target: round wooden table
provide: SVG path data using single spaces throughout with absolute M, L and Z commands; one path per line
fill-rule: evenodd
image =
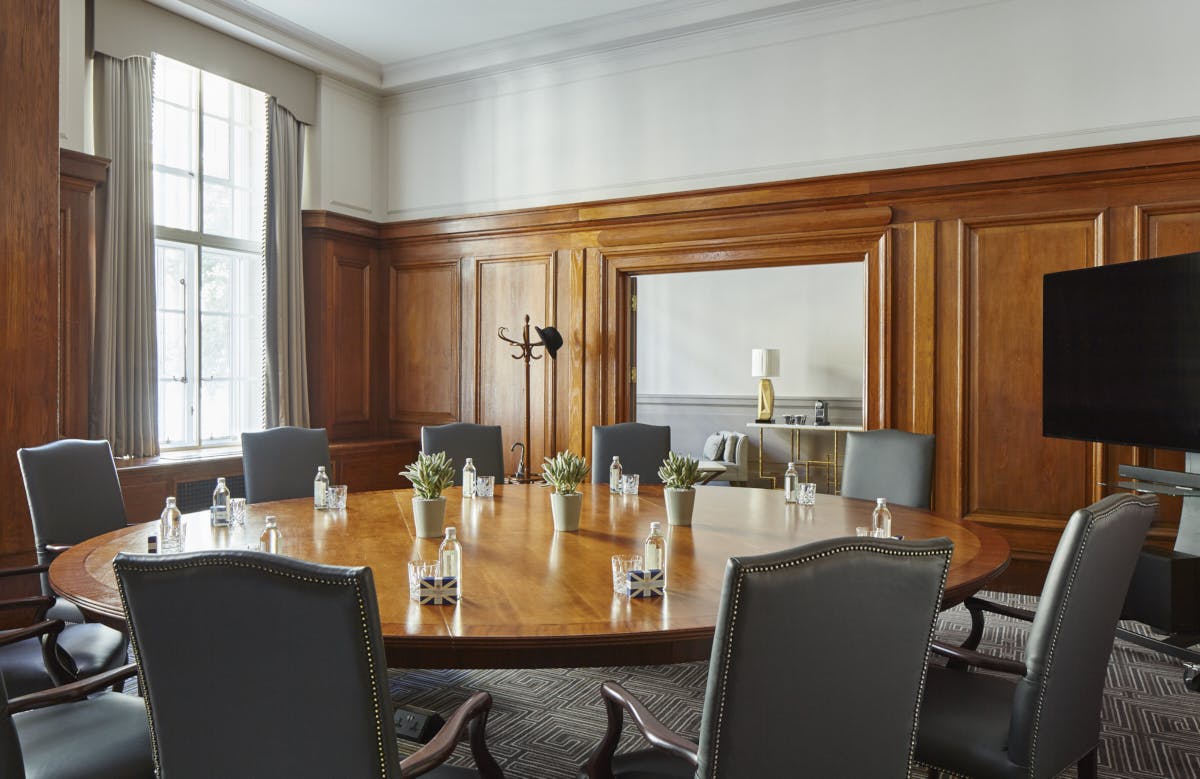
M 709 655 L 727 558 L 789 548 L 825 538 L 854 535 L 856 526 L 869 525 L 873 503 L 820 494 L 812 508 L 785 504 L 780 490 L 698 486 L 693 526 L 667 527 L 662 489 L 645 485 L 638 496 L 610 495 L 607 485 L 583 485 L 583 516 L 579 532 L 553 532 L 548 488 L 537 485 L 502 485 L 492 499 L 462 499 L 458 489 L 447 490 L 447 525 L 456 526 L 463 548 L 463 601 L 456 606 L 419 606 L 408 599 L 407 564 L 410 559 L 436 559 L 439 540 L 415 538 L 409 489 L 350 495 L 345 511 L 313 510 L 310 498 L 250 505 L 245 531 L 210 528 L 206 512 L 185 516 L 187 550 L 256 546 L 265 515 L 277 515 L 285 554 L 329 564 L 372 567 L 389 665 L 410 668 L 512 668 L 660 664 L 702 659 Z M 99 621 L 121 626 L 124 619 L 111 562 L 119 551 L 146 552 L 147 537 L 158 532 L 156 521 L 105 534 L 75 546 L 55 559 L 49 573 L 52 588 Z M 925 511 L 893 506 L 893 532 L 911 539 L 947 536 L 955 543 L 944 605 L 956 604 L 1003 571 L 1009 561 L 1009 546 L 997 532 L 970 523 L 944 519 Z M 611 555 L 640 553 L 650 521 L 662 521 L 667 539 L 667 594 L 660 598 L 630 600 L 612 594 Z

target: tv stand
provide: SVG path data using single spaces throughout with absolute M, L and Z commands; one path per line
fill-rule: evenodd
M 1190 648 L 1200 643 L 1200 453 L 1188 452 L 1185 461 L 1186 472 L 1123 465 L 1119 466 L 1118 475 L 1131 481 L 1120 481 L 1118 486 L 1137 491 L 1182 497 L 1182 507 L 1176 543 L 1171 553 L 1146 548 L 1139 557 L 1121 617 L 1142 622 L 1167 635 L 1161 640 L 1119 627 L 1116 634 L 1124 640 L 1183 660 L 1185 684 L 1193 691 L 1200 691 L 1200 652 Z

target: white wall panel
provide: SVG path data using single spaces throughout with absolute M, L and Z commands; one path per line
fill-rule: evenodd
M 1192 0 L 1055 0 L 903 0 L 889 3 L 857 3 L 653 43 L 400 95 L 385 102 L 390 169 L 386 212 L 390 219 L 455 214 L 867 170 L 1196 134 L 1200 132 L 1200 91 L 1195 88 L 1193 31 L 1200 28 L 1200 4 Z

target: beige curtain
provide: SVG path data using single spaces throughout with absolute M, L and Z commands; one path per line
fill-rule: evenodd
M 141 56 L 120 61 L 98 53 L 94 60 L 95 100 L 94 112 L 96 154 L 112 159 L 104 195 L 105 215 L 99 222 L 95 328 L 89 421 L 91 437 L 109 439 L 115 455 L 152 456 L 158 453 L 157 357 L 151 127 L 152 105 L 151 61 Z
M 266 426 L 271 427 L 284 425 L 309 426 L 309 410 L 306 363 L 305 321 L 300 197 L 303 162 L 302 123 L 270 96 L 267 109 L 267 200 L 264 230 L 264 274 L 265 398 Z

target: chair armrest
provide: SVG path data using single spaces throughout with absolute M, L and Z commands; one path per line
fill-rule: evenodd
M 0 569 L 0 577 L 7 577 L 11 576 L 39 574 L 47 572 L 49 567 L 48 563 Z
M 11 644 L 31 638 L 38 638 L 48 635 L 56 636 L 65 628 L 65 623 L 61 620 L 44 620 L 29 626 L 0 631 L 0 646 Z
M 0 610 L 27 608 L 36 608 L 43 612 L 54 604 L 55 599 L 53 597 L 44 595 L 38 595 L 2 600 L 0 600 Z
M 57 555 L 71 548 L 74 545 L 68 544 L 46 544 L 44 547 L 47 552 Z
M 932 652 L 963 664 L 985 669 L 1024 676 L 1027 670 L 1025 664 L 1017 661 L 996 657 L 958 646 L 949 645 L 938 641 L 933 641 L 931 645 Z
M 132 663 L 115 669 L 78 681 L 14 698 L 9 701 L 8 710 L 11 714 L 84 699 L 90 694 L 112 686 L 118 682 L 137 675 L 137 665 Z
M 589 777 L 612 777 L 611 761 L 621 734 L 622 722 L 622 711 L 628 711 L 639 731 L 653 747 L 685 761 L 694 768 L 699 764 L 699 748 L 697 744 L 668 729 L 634 696 L 616 682 L 605 682 L 601 688 L 601 694 L 605 702 L 608 713 L 608 725 L 605 737 L 588 762 L 587 773 Z
M 401 776 L 414 777 L 427 773 L 446 761 L 462 738 L 464 730 L 468 730 L 473 755 L 480 775 L 486 779 L 503 779 L 502 771 L 486 748 L 484 731 L 487 717 L 492 703 L 492 697 L 487 692 L 478 692 L 473 695 L 456 710 L 432 739 L 401 762 Z
M 1034 612 L 1001 604 L 971 596 L 965 601 L 964 606 L 970 611 L 979 610 L 1026 621 L 1032 622 L 1035 616 Z

